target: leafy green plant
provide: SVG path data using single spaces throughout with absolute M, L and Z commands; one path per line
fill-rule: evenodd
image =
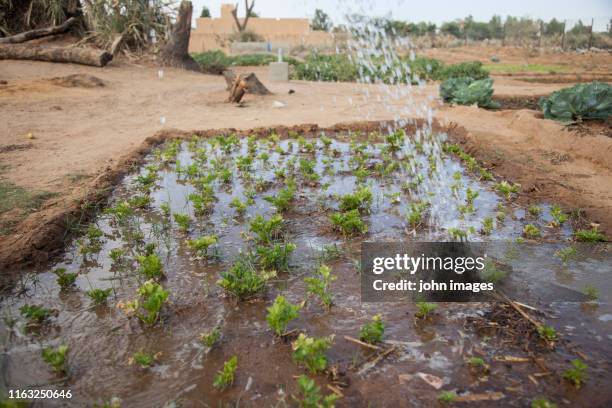
M 572 259 L 576 257 L 577 253 L 577 249 L 571 246 L 567 247 L 563 248 L 556 251 L 555 254 L 563 263 L 565 266 Z
M 149 280 L 142 284 L 138 290 L 137 289 L 138 298 L 130 302 L 123 306 L 128 312 L 134 314 L 145 324 L 151 326 L 155 324 L 159 319 L 161 308 L 168 301 L 169 292 L 166 290 L 159 284 L 152 280 Z
M 56 348 L 47 347 L 42 350 L 42 357 L 44 361 L 48 364 L 58 373 L 67 373 L 67 356 L 69 349 L 67 345 L 61 345 Z
M 434 79 L 441 80 L 445 80 L 451 78 L 456 78 L 469 77 L 475 80 L 485 79 L 489 77 L 489 72 L 485 69 L 480 61 L 471 61 L 448 65 L 438 70 Z
M 583 292 L 589 301 L 595 301 L 599 299 L 599 292 L 597 288 L 591 285 L 588 284 L 584 286 Z
M 473 367 L 479 367 L 477 368 L 483 367 L 485 366 L 485 362 L 483 358 L 474 356 L 473 356 L 468 359 L 468 364 Z
M 506 277 L 506 272 L 503 270 L 498 268 L 495 262 L 490 259 L 485 260 L 485 264 L 484 268 L 480 272 L 480 277 L 483 281 L 487 282 L 496 283 L 500 281 Z
M 239 198 L 235 197 L 236 198 L 233 198 L 229 205 L 231 207 L 235 209 L 237 215 L 242 216 L 245 214 L 248 207 L 248 203 L 242 202 Z
M 229 386 L 233 384 L 235 377 L 235 373 L 237 369 L 238 357 L 234 355 L 229 360 L 224 363 L 223 369 L 216 374 L 214 378 L 213 386 L 219 390 L 223 390 Z
M 554 341 L 557 339 L 557 335 L 556 331 L 553 327 L 542 324 L 537 327 L 537 331 L 540 337 L 545 340 L 548 341 Z
M 272 204 L 276 209 L 280 213 L 287 211 L 290 207 L 295 195 L 296 188 L 294 183 L 288 183 L 288 186 L 286 188 L 282 189 L 272 196 L 267 196 L 263 198 Z
M 110 295 L 112 292 L 112 288 L 106 289 L 102 289 L 96 288 L 86 292 L 87 295 L 92 301 L 95 305 L 101 305 L 106 303 L 107 299 Z
M 192 239 L 187 241 L 188 246 L 198 254 L 199 256 L 206 257 L 208 256 L 209 247 L 217 243 L 218 239 L 217 235 L 206 235 L 196 239 Z
M 294 351 L 293 358 L 296 363 L 305 367 L 313 374 L 319 372 L 324 371 L 327 367 L 328 360 L 327 359 L 326 353 L 333 342 L 334 336 L 316 338 L 307 336 L 303 333 L 300 333 L 297 339 L 291 344 Z
M 523 236 L 526 238 L 531 239 L 535 239 L 541 236 L 541 234 L 540 229 L 536 226 L 532 224 L 526 224 L 523 228 Z
M 257 273 L 250 259 L 243 257 L 236 261 L 230 269 L 221 273 L 221 278 L 217 283 L 228 292 L 239 299 L 245 299 L 254 296 L 265 289 L 266 278 L 264 275 Z
M 415 313 L 415 316 L 420 319 L 428 319 L 433 312 L 437 309 L 438 305 L 434 303 L 422 302 L 416 302 L 417 310 Z
M 557 408 L 557 405 L 546 398 L 544 397 L 536 397 L 531 403 L 530 408 Z
M 532 205 L 528 207 L 528 211 L 532 216 L 536 217 L 540 215 L 542 211 L 542 208 L 536 205 Z
M 582 384 L 586 381 L 587 377 L 586 372 L 588 368 L 587 364 L 578 359 L 575 359 L 570 362 L 572 367 L 563 372 L 563 378 L 572 383 L 578 390 Z
M 258 246 L 256 249 L 259 264 L 264 270 L 287 271 L 289 270 L 289 260 L 290 256 L 296 248 L 296 245 L 292 243 L 283 244 L 277 243 L 270 246 Z
M 258 215 L 254 217 L 250 224 L 250 229 L 257 237 L 257 242 L 261 244 L 266 245 L 270 244 L 273 239 L 277 236 L 280 231 L 282 226 L 283 220 L 282 216 L 278 214 L 273 215 L 270 219 L 266 220 L 262 215 L 258 214 Z
M 336 394 L 332 393 L 324 397 L 321 395 L 320 388 L 313 380 L 304 375 L 300 375 L 297 380 L 298 384 L 299 396 L 293 396 L 293 399 L 300 408 L 334 408 L 338 397 Z
M 576 231 L 574 235 L 577 241 L 584 242 L 606 242 L 606 237 L 602 233 L 595 228 L 590 229 L 592 230 L 583 230 L 583 229 Z
M 330 308 L 333 303 L 331 292 L 329 290 L 329 285 L 336 280 L 336 276 L 332 275 L 331 268 L 326 265 L 321 265 L 317 271 L 315 277 L 307 277 L 303 279 L 306 284 L 306 291 L 308 296 L 315 296 L 319 298 L 321 302 L 326 308 Z
M 598 82 L 579 84 L 553 92 L 548 98 L 545 97 L 541 98 L 539 103 L 546 119 L 552 119 L 564 122 L 579 121 L 591 119 L 605 120 L 612 115 L 612 87 L 610 84 Z
M 174 213 L 173 216 L 176 223 L 181 231 L 186 232 L 188 231 L 191 223 L 191 219 L 189 215 L 187 214 Z
M 56 283 L 59 285 L 61 289 L 66 289 L 74 285 L 75 282 L 78 275 L 77 273 L 73 273 L 67 272 L 65 268 L 58 268 L 53 272 L 57 277 Z
M 350 211 L 357 210 L 362 213 L 366 213 L 370 211 L 371 203 L 372 205 L 373 196 L 371 191 L 369 187 L 364 186 L 357 189 L 351 194 L 344 195 L 340 199 L 340 203 L 339 207 L 341 211 L 346 212 Z
M 485 217 L 482 222 L 481 232 L 485 235 L 490 235 L 492 231 L 494 228 L 494 221 L 492 217 Z
M 559 205 L 552 205 L 550 209 L 550 214 L 553 218 L 552 224 L 557 227 L 561 225 L 565 222 L 566 222 L 568 218 L 567 214 L 565 214 Z
M 135 363 L 139 365 L 143 368 L 147 368 L 153 365 L 155 361 L 155 357 L 154 354 L 142 351 L 138 351 L 132 355 L 132 358 Z
M 450 78 L 444 81 L 440 86 L 440 97 L 446 102 L 462 105 L 471 105 L 476 104 L 482 108 L 491 108 L 495 109 L 501 106 L 491 99 L 493 92 L 493 81 L 488 78 L 479 80 L 475 80 L 469 77 L 462 77 L 460 78 Z
M 360 332 L 360 340 L 370 344 L 375 344 L 381 342 L 384 336 L 385 326 L 380 315 L 377 315 L 373 317 L 372 321 L 362 326 Z
M 514 194 L 518 193 L 518 190 L 520 186 L 517 184 L 508 183 L 507 181 L 503 181 L 496 184 L 495 187 L 497 191 L 504 195 L 506 199 L 510 199 L 511 196 L 514 192 Z
M 147 255 L 138 255 L 136 259 L 139 265 L 138 272 L 146 278 L 149 279 L 157 279 L 163 277 L 163 271 L 162 262 L 160 258 L 155 254 L 149 254 Z
M 279 295 L 276 298 L 272 306 L 267 309 L 268 313 L 266 319 L 270 327 L 278 336 L 282 336 L 286 329 L 289 322 L 299 316 L 298 312 L 300 308 L 298 305 L 294 305 L 288 302 L 283 296 Z
M 19 309 L 22 316 L 26 318 L 32 323 L 40 324 L 41 323 L 53 314 L 53 311 L 37 305 L 32 305 L 26 304 Z
M 407 220 L 411 227 L 416 228 L 420 226 L 423 222 L 424 214 L 427 209 L 429 205 L 427 202 L 421 201 L 415 201 L 410 203 L 410 212 L 408 213 Z
M 456 400 L 457 396 L 455 392 L 453 391 L 444 391 L 439 394 L 438 399 L 440 402 L 445 403 L 451 403 Z
M 362 220 L 360 215 L 359 210 L 355 209 L 350 211 L 342 213 L 343 212 L 337 212 L 330 215 L 330 220 L 335 229 L 339 230 L 345 236 L 349 236 L 359 234 L 364 234 L 368 231 L 368 227 Z
M 104 235 L 102 231 L 94 225 L 90 225 L 87 230 L 85 237 L 85 240 L 80 242 L 80 252 L 84 255 L 96 253 L 100 252 L 102 248 L 102 238 Z
M 208 332 L 204 333 L 200 333 L 200 339 L 202 343 L 208 347 L 212 347 L 220 340 L 221 336 L 221 331 L 219 327 L 217 327 L 212 330 Z

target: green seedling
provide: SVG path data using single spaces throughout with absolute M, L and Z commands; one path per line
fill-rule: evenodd
M 330 138 L 323 135 L 319 138 L 319 139 L 325 148 L 330 148 L 333 142 L 334 141 Z
M 468 237 L 475 232 L 475 228 L 474 227 L 470 227 L 466 230 L 461 229 L 452 227 L 447 229 L 447 233 L 448 231 L 449 236 L 455 240 L 462 241 L 467 241 Z
M 188 231 L 191 223 L 191 219 L 189 215 L 185 214 L 175 213 L 173 216 L 176 223 L 181 231 L 186 232 Z
M 297 339 L 292 344 L 293 352 L 293 358 L 296 363 L 305 367 L 313 374 L 324 371 L 327 367 L 328 360 L 327 359 L 326 353 L 333 342 L 334 336 L 315 338 L 306 336 L 304 333 L 300 333 Z
M 321 395 L 320 388 L 313 380 L 304 375 L 300 375 L 298 378 L 298 382 L 299 396 L 291 396 L 299 408 L 335 408 L 335 403 L 339 397 L 336 394 L 332 393 L 324 397 Z
M 530 408 L 557 408 L 557 405 L 546 398 L 544 397 L 539 397 L 534 399 L 531 403 Z
M 33 305 L 29 305 L 27 304 L 22 306 L 19 310 L 20 310 L 21 315 L 28 319 L 31 323 L 38 324 L 42 323 L 48 318 L 53 315 L 53 311 L 45 308 L 41 306 Z
M 550 210 L 550 214 L 553 218 L 552 225 L 558 227 L 568 220 L 568 216 L 563 211 L 559 205 L 552 205 Z
M 574 235 L 576 240 L 582 242 L 606 242 L 606 237 L 602 233 L 595 228 L 590 229 L 592 230 L 580 230 L 576 231 Z
M 336 280 L 336 276 L 331 274 L 331 268 L 326 265 L 321 265 L 317 271 L 315 277 L 307 277 L 303 279 L 306 284 L 307 297 L 314 296 L 318 297 L 322 304 L 328 309 L 332 306 L 333 302 L 331 293 L 329 289 L 329 285 Z
M 348 236 L 360 234 L 364 234 L 368 231 L 368 227 L 362 220 L 360 215 L 359 210 L 355 209 L 344 213 L 339 212 L 334 213 L 330 215 L 330 220 L 335 229 L 340 231 L 344 236 Z
M 235 373 L 237 368 L 238 360 L 237 356 L 234 355 L 227 361 L 224 364 L 223 370 L 220 371 L 215 375 L 213 385 L 217 390 L 223 390 L 229 386 L 233 384 L 235 377 Z
M 532 216 L 537 217 L 541 214 L 542 210 L 542 208 L 536 205 L 532 205 L 528 207 L 528 211 Z
M 130 217 L 132 217 L 134 213 L 133 209 L 130 205 L 128 201 L 121 201 L 114 206 L 106 210 L 105 209 L 105 213 L 112 216 L 118 224 L 122 225 L 126 224 Z
M 96 253 L 100 252 L 102 248 L 102 238 L 104 234 L 100 229 L 93 225 L 90 225 L 87 230 L 86 235 L 86 243 L 81 240 L 80 248 L 80 252 L 84 255 Z
M 282 244 L 277 243 L 270 246 L 258 246 L 256 250 L 260 267 L 264 270 L 268 270 L 281 271 L 285 272 L 289 270 L 289 259 L 291 255 L 296 248 L 296 245 L 292 243 Z
M 277 336 L 282 336 L 291 320 L 295 319 L 299 316 L 298 312 L 300 308 L 298 305 L 294 305 L 288 302 L 284 297 L 279 295 L 276 298 L 272 306 L 267 309 L 268 313 L 266 317 L 268 324 Z
M 95 288 L 86 292 L 87 295 L 91 300 L 94 305 L 101 305 L 106 303 L 107 299 L 110 295 L 112 292 L 112 288 L 102 290 L 104 289 Z
M 189 201 L 192 203 L 194 210 L 194 214 L 197 216 L 202 216 L 208 214 L 212 210 L 212 206 L 216 199 L 212 190 L 211 186 L 207 185 L 201 192 L 189 194 L 188 197 Z M 179 221 L 176 222 L 180 225 Z M 175 221 L 176 219 L 176 214 L 175 215 Z
M 423 220 L 425 212 L 429 205 L 427 202 L 420 201 L 410 202 L 410 212 L 408 213 L 407 220 L 409 224 L 412 228 L 416 228 L 422 225 Z
M 599 292 L 597 288 L 591 285 L 588 284 L 584 286 L 583 292 L 589 301 L 597 301 L 599 298 Z
M 53 272 L 57 277 L 56 283 L 59 285 L 61 289 L 66 289 L 74 285 L 75 282 L 78 275 L 77 273 L 73 273 L 67 272 L 65 268 L 58 268 Z
M 294 200 L 295 192 L 295 183 L 288 183 L 287 187 L 279 191 L 273 196 L 267 196 L 263 198 L 269 202 L 275 207 L 277 212 L 282 213 L 290 209 L 292 201 Z
M 203 344 L 208 347 L 211 348 L 220 340 L 221 336 L 221 331 L 219 327 L 215 328 L 209 332 L 204 333 L 200 333 L 200 339 Z
M 229 205 L 231 207 L 235 209 L 236 213 L 239 216 L 243 216 L 246 212 L 248 207 L 248 203 L 242 202 L 239 198 L 235 197 L 236 198 L 233 198 Z
M 380 315 L 377 315 L 373 317 L 372 321 L 362 326 L 360 330 L 360 340 L 370 344 L 376 344 L 381 342 L 384 336 L 385 326 Z
M 155 360 L 155 355 L 147 352 L 141 351 L 137 352 L 132 355 L 132 360 L 142 368 L 148 368 L 152 366 L 154 364 Z
M 308 181 L 315 183 L 319 181 L 320 177 L 315 171 L 316 161 L 314 160 L 309 160 L 304 158 L 300 158 L 299 163 L 301 175 Z
M 276 214 L 267 220 L 261 215 L 259 214 L 254 217 L 250 224 L 250 229 L 256 236 L 256 240 L 259 244 L 266 245 L 270 244 L 274 238 L 278 236 L 282 226 L 283 220 L 282 216 L 280 214 Z
M 414 315 L 419 319 L 421 319 L 425 320 L 429 318 L 430 318 L 431 314 L 437 309 L 438 305 L 434 303 L 422 302 L 416 302 L 417 310 Z
M 148 255 L 140 255 L 136 257 L 139 267 L 138 272 L 147 279 L 160 279 L 163 275 L 162 260 L 155 254 L 152 253 Z
M 206 235 L 208 236 L 203 236 L 196 239 L 192 239 L 187 241 L 188 247 L 196 252 L 200 256 L 206 258 L 208 254 L 209 247 L 217 243 L 218 239 L 216 235 Z
M 481 233 L 485 235 L 490 235 L 494 228 L 494 221 L 492 217 L 485 217 L 482 222 Z
M 64 374 L 67 373 L 67 354 L 69 349 L 67 345 L 61 345 L 56 348 L 49 347 L 42 349 L 42 357 L 44 361 L 52 367 L 55 372 Z
M 574 385 L 576 389 L 579 389 L 586 380 L 587 376 L 586 372 L 588 368 L 587 364 L 578 359 L 571 360 L 572 367 L 566 370 L 563 374 L 563 378 L 565 379 Z
M 363 182 L 366 178 L 370 176 L 370 173 L 368 169 L 364 167 L 360 167 L 353 171 L 353 175 L 356 177 L 359 182 Z
M 171 212 L 170 204 L 168 202 L 164 202 L 160 204 L 160 209 L 164 217 L 169 217 Z
M 439 394 L 438 399 L 440 402 L 445 403 L 451 403 L 455 401 L 457 397 L 456 393 L 453 391 L 444 391 Z
M 391 151 L 396 151 L 400 150 L 403 144 L 405 137 L 406 137 L 404 129 L 399 129 L 392 133 L 391 133 L 385 137 L 386 147 Z
M 128 313 L 136 315 L 145 325 L 152 326 L 158 321 L 163 304 L 167 302 L 169 294 L 161 285 L 152 280 L 148 280 L 137 290 L 138 298 L 122 306 Z
M 125 254 L 124 250 L 120 248 L 114 248 L 109 251 L 109 256 L 113 262 L 113 264 L 117 264 L 123 261 Z
M 128 200 L 128 203 L 132 209 L 143 209 L 148 208 L 151 203 L 151 199 L 149 195 L 137 195 L 132 197 Z
M 537 331 L 540 337 L 545 340 L 550 342 L 558 340 L 557 339 L 557 335 L 556 331 L 553 327 L 542 324 L 537 327 Z
M 387 199 L 388 198 L 390 203 L 394 205 L 402 203 L 401 202 L 401 192 L 395 192 L 391 193 L 388 193 L 384 195 Z
M 541 233 L 538 227 L 532 224 L 528 224 L 523 227 L 523 236 L 528 239 L 535 239 L 541 236 Z
M 224 167 L 217 170 L 216 176 L 220 179 L 223 184 L 231 184 L 233 177 L 232 170 L 226 167 Z
M 564 265 L 567 265 L 569 261 L 573 259 L 577 256 L 577 252 L 576 248 L 575 248 L 571 246 L 564 248 L 560 249 L 555 252 L 555 256 L 556 256 L 562 261 Z
M 253 158 L 249 156 L 238 156 L 235 162 L 238 169 L 242 172 L 250 172 L 253 161 Z
M 498 268 L 495 262 L 490 259 L 485 260 L 485 264 L 484 268 L 480 272 L 480 276 L 483 281 L 487 282 L 496 283 L 502 281 L 506 276 L 506 272 Z
M 485 363 L 484 359 L 480 357 L 473 356 L 468 359 L 468 364 L 473 367 L 480 368 L 485 367 Z
M 510 199 L 511 195 L 513 194 L 517 194 L 520 186 L 521 185 L 509 183 L 507 181 L 503 181 L 501 182 L 496 184 L 495 187 L 498 192 L 502 194 L 503 194 L 506 199 Z
M 237 260 L 230 269 L 221 273 L 221 278 L 217 283 L 229 293 L 239 299 L 246 299 L 256 295 L 264 290 L 266 281 L 266 276 L 257 272 L 254 267 L 250 259 L 244 257 Z
M 351 194 L 344 195 L 340 199 L 340 203 L 339 207 L 341 211 L 346 212 L 354 210 L 357 210 L 362 213 L 369 213 L 373 198 L 373 195 L 369 187 L 364 186 L 357 189 Z
M 326 262 L 340 257 L 343 255 L 343 249 L 336 244 L 329 244 L 323 246 L 320 251 L 318 257 L 318 262 L 321 264 Z

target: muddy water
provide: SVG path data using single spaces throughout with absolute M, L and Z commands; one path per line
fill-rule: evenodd
M 562 340 L 554 351 L 541 354 L 552 374 L 533 377 L 543 369 L 531 363 L 508 364 L 493 360 L 501 355 L 526 356 L 525 351 L 512 342 L 501 343 L 479 333 L 466 323 L 468 317 L 482 317 L 493 306 L 485 304 L 441 304 L 430 323 L 415 322 L 413 303 L 361 303 L 358 261 L 361 240 L 449 240 L 449 228 L 480 230 L 483 218 L 502 210 L 507 214 L 490 235 L 471 234 L 470 240 L 512 241 L 521 236 L 524 223 L 539 225 L 544 239 L 565 247 L 573 232 L 568 226 L 550 227 L 550 206 L 543 202 L 541 215 L 533 215 L 493 192 L 493 182 L 481 182 L 452 157 L 444 157 L 433 173 L 426 149 L 407 140 L 389 157 L 382 144 L 365 143 L 367 180 L 374 197 L 370 213 L 363 218 L 370 229 L 365 236 L 345 239 L 330 227 L 329 213 L 338 209 L 337 196 L 353 192 L 357 182 L 354 171 L 360 144 L 347 136 L 336 138 L 328 149 L 318 139 L 313 153 L 295 140 L 256 141 L 256 157 L 249 171 L 240 171 L 235 165 L 239 157 L 249 156 L 246 138 L 226 153 L 212 141 L 183 142 L 176 157 L 168 159 L 168 148 L 151 155 L 143 168 L 120 185 L 108 206 L 140 195 L 137 177 L 147 174 L 146 164 L 159 166 L 149 208 L 137 210 L 126 224 L 118 224 L 112 215 L 100 215 L 95 223 L 104 233 L 100 252 L 83 256 L 76 241 L 61 262 L 45 271 L 26 275 L 2 301 L 0 331 L 3 347 L 1 389 L 71 389 L 72 400 L 46 401 L 40 406 L 84 406 L 120 397 L 123 406 L 149 407 L 170 404 L 189 407 L 229 405 L 260 406 L 292 405 L 297 376 L 305 372 L 292 361 L 291 343 L 274 337 L 265 321 L 266 309 L 278 293 L 297 305 L 305 299 L 304 277 L 311 275 L 321 261 L 329 265 L 338 279 L 331 286 L 335 305 L 328 311 L 310 300 L 288 329 L 300 329 L 315 337 L 335 334 L 335 341 L 328 353 L 330 364 L 338 369 L 340 382 L 346 383 L 339 406 L 433 406 L 442 389 L 471 394 L 502 392 L 505 398 L 495 403 L 504 406 L 527 406 L 533 398 L 542 394 L 559 403 L 565 400 L 572 406 L 602 406 L 612 398 L 610 362 L 612 347 L 611 271 L 605 257 L 572 261 L 566 266 L 554 256 L 554 246 L 522 252 L 508 281 L 525 287 L 524 301 L 544 311 L 547 323 L 555 327 Z M 241 302 L 227 296 L 217 284 L 220 272 L 229 268 L 238 255 L 254 247 L 249 227 L 250 219 L 259 213 L 269 218 L 276 211 L 266 199 L 285 186 L 274 172 L 294 161 L 298 190 L 292 208 L 284 214 L 283 239 L 298 245 L 290 260 L 291 270 L 269 281 L 264 297 Z M 170 304 L 163 309 L 161 321 L 153 327 L 145 327 L 116 306 L 134 298 L 141 281 L 133 258 L 148 242 L 163 261 L 165 277 L 160 283 L 170 292 Z M 216 201 L 209 214 L 197 217 L 188 196 L 196 190 L 196 180 L 187 169 L 193 163 L 204 176 L 216 160 L 231 164 L 231 182 L 212 181 Z M 396 345 L 397 351 L 368 370 L 362 369 L 372 351 L 345 340 L 344 336 L 359 337 L 359 327 L 380 313 L 386 325 L 385 347 Z M 578 392 L 560 378 L 578 349 L 589 358 L 589 381 Z M 55 375 L 40 357 L 42 347 L 68 344 L 69 376 Z M 233 354 L 239 357 L 234 385 L 221 392 L 212 387 L 214 375 Z M 38 327 L 32 327 L 18 311 L 26 303 L 57 310 L 57 314 Z M 219 236 L 211 258 L 202 260 L 189 249 L 185 240 L 211 234 Z M 433 203 L 420 228 L 409 227 L 406 221 L 410 201 L 423 200 Z M 52 270 L 62 267 L 79 274 L 74 289 L 60 290 Z M 159 354 L 156 364 L 147 370 L 128 363 L 132 355 L 140 350 Z M 107 306 L 93 306 L 84 292 L 93 288 L 114 289 Z M 175 222 L 161 211 L 165 202 L 173 213 L 188 213 L 193 220 L 187 233 L 180 231 Z M 299 158 L 316 160 L 315 172 L 321 177 L 317 184 L 306 182 L 300 172 Z M 222 340 L 210 350 L 200 342 L 200 333 L 221 327 Z M 599 288 L 599 304 L 584 305 L 580 292 L 586 283 Z M 241 218 L 229 204 L 236 197 L 244 201 L 248 191 L 254 191 L 253 202 Z M 467 357 L 481 355 L 491 367 L 487 376 L 466 365 Z M 462 213 L 467 188 L 478 192 L 473 213 Z M 440 377 L 444 385 L 439 391 L 422 380 L 418 372 Z M 431 185 L 436 178 L 456 179 L 456 189 Z M 122 263 L 113 262 L 109 253 L 121 247 L 128 258 Z M 326 395 L 330 378 L 322 374 L 313 376 Z M 325 249 L 334 245 L 342 251 L 332 258 L 324 256 Z M 376 174 L 391 161 L 401 163 L 395 170 Z M 471 406 L 491 406 L 487 400 Z

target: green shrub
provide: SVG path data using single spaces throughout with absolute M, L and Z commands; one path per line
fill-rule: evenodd
M 329 290 L 330 283 L 336 280 L 336 276 L 331 274 L 331 268 L 326 265 L 321 265 L 317 271 L 315 277 L 307 277 L 303 279 L 307 286 L 306 291 L 309 296 L 317 296 L 325 307 L 329 308 L 333 305 L 331 292 Z
M 333 341 L 333 335 L 328 337 L 316 338 L 306 336 L 304 333 L 300 333 L 299 337 L 291 344 L 294 351 L 293 358 L 295 362 L 306 367 L 312 374 L 323 371 L 327 368 L 327 362 L 328 364 L 326 353 Z
M 282 226 L 283 220 L 282 215 L 276 214 L 267 220 L 261 215 L 257 214 L 253 219 L 250 224 L 250 228 L 251 232 L 255 233 L 257 237 L 257 242 L 261 244 L 266 245 L 270 244 L 273 239 L 278 235 Z
M 110 295 L 112 292 L 112 288 L 105 289 L 101 289 L 97 288 L 93 289 L 86 292 L 87 296 L 91 299 L 95 306 L 96 305 L 100 305 L 105 304 L 107 299 Z
M 385 326 L 380 315 L 377 315 L 373 317 L 372 321 L 368 323 L 361 327 L 360 334 L 360 340 L 370 344 L 375 344 L 381 342 L 383 338 L 384 334 Z
M 52 315 L 52 311 L 41 306 L 34 305 L 30 305 L 26 304 L 19 309 L 22 316 L 26 318 L 31 322 L 40 324 L 45 320 Z
M 493 81 L 490 79 L 485 79 L 475 80 L 469 77 L 460 77 L 458 78 L 450 78 L 444 81 L 440 86 L 440 96 L 445 102 L 462 105 L 471 105 L 476 104 L 482 108 L 499 108 L 500 105 L 491 100 L 493 93 Z
M 73 273 L 67 272 L 65 268 L 57 268 L 54 272 L 57 277 L 57 284 L 62 288 L 60 289 L 65 289 L 71 286 L 75 283 L 77 277 L 77 273 Z
M 155 254 L 150 254 L 146 255 L 140 255 L 136 258 L 139 265 L 138 272 L 142 275 L 148 279 L 157 279 L 163 277 L 163 272 L 161 259 Z
M 607 120 L 612 114 L 612 87 L 610 84 L 597 82 L 579 84 L 553 92 L 548 98 L 542 97 L 539 103 L 545 118 L 557 120 L 564 122 L 579 121 L 591 119 Z
M 355 81 L 358 77 L 358 70 L 356 65 L 345 55 L 323 55 L 316 53 L 311 53 L 304 62 L 297 65 L 295 71 L 294 75 L 296 79 L 315 81 L 338 82 L 348 82 Z
M 215 74 L 221 74 L 230 65 L 230 61 L 228 57 L 220 50 L 210 51 L 192 54 L 193 59 L 199 64 L 203 71 L 208 73 Z
M 274 331 L 276 335 L 280 336 L 284 333 L 289 322 L 299 316 L 298 312 L 300 308 L 299 306 L 290 304 L 284 297 L 279 295 L 276 298 L 272 306 L 267 309 L 268 313 L 266 319 L 270 327 Z
M 258 261 L 261 268 L 265 270 L 288 271 L 289 269 L 289 258 L 292 253 L 296 249 L 296 245 L 292 243 L 282 244 L 277 244 L 270 246 L 258 246 L 256 249 L 258 257 Z
M 337 212 L 330 215 L 330 220 L 335 229 L 336 229 L 343 233 L 343 235 L 347 236 L 366 233 L 368 229 L 367 225 L 363 222 L 360 216 L 359 210 L 355 209 L 347 212 Z
M 606 242 L 606 237 L 602 233 L 595 228 L 589 230 L 579 230 L 574 233 L 576 240 L 582 242 Z
M 363 185 L 363 187 L 356 189 L 352 194 L 348 194 L 341 197 L 339 206 L 341 211 L 345 212 L 354 210 L 358 210 L 365 213 L 369 212 L 373 199 L 373 195 L 369 187 Z

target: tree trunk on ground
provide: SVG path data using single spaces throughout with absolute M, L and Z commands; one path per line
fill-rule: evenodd
M 47 47 L 23 44 L 16 45 L 4 45 L 0 46 L 0 60 L 6 59 L 31 60 L 64 63 L 73 63 L 92 66 L 103 67 L 112 60 L 112 55 L 106 51 L 89 48 L 63 47 Z
M 254 73 L 242 74 L 238 76 L 231 70 L 224 70 L 223 75 L 227 84 L 227 90 L 231 92 L 237 80 L 243 80 L 246 87 L 245 92 L 251 94 L 262 95 L 266 95 L 273 94 L 263 84 L 257 77 Z
M 22 33 L 7 37 L 0 38 L 0 44 L 10 44 L 21 43 L 35 39 L 67 32 L 77 21 L 77 18 L 71 17 L 62 24 L 61 25 L 27 31 Z
M 191 29 L 192 5 L 190 1 L 183 0 L 180 5 L 176 22 L 174 25 L 168 42 L 161 51 L 161 60 L 164 65 L 201 72 L 199 64 L 189 55 L 188 50 Z

